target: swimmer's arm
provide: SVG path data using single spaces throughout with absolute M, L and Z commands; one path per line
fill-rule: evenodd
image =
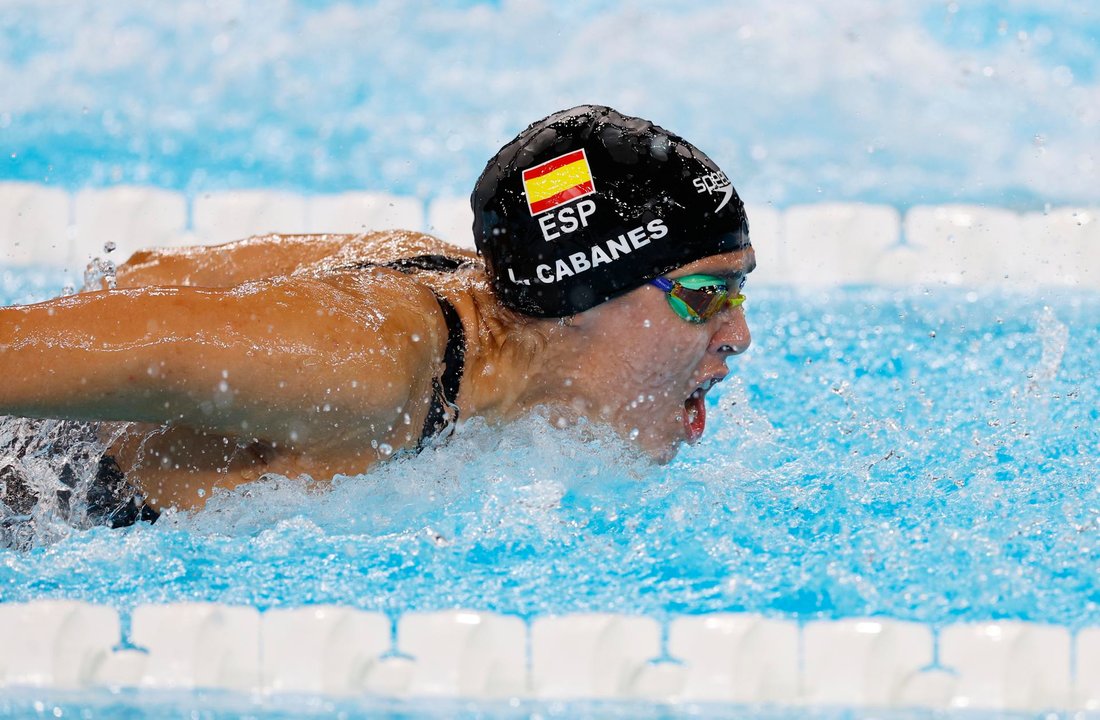
M 323 281 L 299 278 L 223 290 L 171 288 L 84 293 L 30 306 L 0 308 L 0 414 L 73 419 L 168 423 L 299 447 L 341 438 L 358 443 L 385 436 L 407 414 L 418 418 L 429 391 L 442 324 L 431 292 L 379 283 L 360 293 Z

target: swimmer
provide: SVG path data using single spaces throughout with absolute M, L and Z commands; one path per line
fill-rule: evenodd
M 362 472 L 382 460 L 444 441 L 459 419 L 478 417 L 500 425 L 541 407 L 559 427 L 586 420 L 607 425 L 654 460 L 664 463 L 705 432 L 705 394 L 727 375 L 726 359 L 747 349 L 751 340 L 741 305 L 744 278 L 756 265 L 743 205 L 726 175 L 692 144 L 652 123 L 599 106 L 582 106 L 551 115 L 524 130 L 489 161 L 472 194 L 476 254 L 418 233 L 398 231 L 360 235 L 262 236 L 220 246 L 139 251 L 117 270 L 116 286 L 0 311 L 0 415 L 130 423 L 99 464 L 105 481 L 126 485 L 135 499 L 106 513 L 110 525 L 154 518 L 161 508 L 199 508 L 215 486 L 230 489 L 268 473 L 319 479 Z

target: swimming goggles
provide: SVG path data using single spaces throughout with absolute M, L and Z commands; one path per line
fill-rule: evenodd
M 678 316 L 692 323 L 703 323 L 728 306 L 737 308 L 743 304 L 745 296 L 739 292 L 732 294 L 727 281 L 719 277 L 702 274 L 693 274 L 674 280 L 661 276 L 652 280 L 651 284 L 665 292 L 669 305 Z

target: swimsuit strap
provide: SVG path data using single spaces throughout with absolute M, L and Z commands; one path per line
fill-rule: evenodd
M 449 301 L 436 294 L 436 298 L 444 317 L 448 330 L 448 337 L 444 355 L 444 373 L 439 377 L 433 378 L 433 391 L 431 403 L 417 448 L 424 448 L 431 439 L 453 427 L 459 416 L 459 408 L 456 403 L 460 388 L 464 367 L 466 344 L 464 329 L 457 312 Z
M 339 269 L 365 269 L 373 267 L 380 267 L 397 270 L 406 273 L 410 273 L 419 270 L 442 272 L 453 272 L 472 264 L 471 260 L 464 258 L 458 258 L 437 254 L 427 254 L 417 256 L 402 258 L 384 263 L 377 263 L 369 261 L 359 261 L 342 267 Z
M 471 264 L 473 261 L 463 258 L 461 259 L 439 254 L 427 254 L 395 260 L 380 265 L 386 267 L 406 272 L 414 270 L 421 270 L 441 272 L 452 272 Z
M 444 355 L 444 371 L 441 376 L 433 377 L 431 402 L 416 450 L 424 449 L 436 436 L 449 435 L 458 419 L 459 409 L 456 403 L 464 370 L 466 338 L 461 319 L 451 303 L 433 290 L 448 329 L 448 337 Z M 442 272 L 453 272 L 472 264 L 472 260 L 437 254 L 426 254 L 399 259 L 384 263 L 361 261 L 345 266 L 346 269 L 365 269 L 373 267 L 382 267 L 408 273 L 419 271 Z

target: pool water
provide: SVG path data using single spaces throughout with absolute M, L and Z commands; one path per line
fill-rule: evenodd
M 96 718 L 186 718 L 190 720 L 234 720 L 260 718 L 267 720 L 382 718 L 393 720 L 410 720 L 414 718 L 447 718 L 451 720 L 512 720 L 518 718 L 620 718 L 624 720 L 669 720 L 673 718 L 705 718 L 709 720 L 738 720 L 748 717 L 760 720 L 915 720 L 930 717 L 927 710 L 865 710 L 838 708 L 793 708 L 704 704 L 677 706 L 625 701 L 584 702 L 400 700 L 373 698 L 349 700 L 279 697 L 277 708 L 261 699 L 220 692 L 79 692 L 16 692 L 0 696 L 0 713 L 16 717 L 79 717 L 85 720 Z M 1032 718 L 1034 714 L 984 711 L 957 711 L 952 713 L 939 713 L 936 717 L 956 717 L 966 720 L 1006 720 Z M 1046 712 L 1043 720 L 1055 720 L 1067 716 Z
M 205 511 L 166 514 L 154 525 L 83 530 L 43 518 L 30 551 L 0 549 L 0 598 L 8 602 L 45 598 L 83 599 L 128 610 L 141 603 L 206 600 L 268 608 L 333 603 L 389 613 L 462 607 L 531 616 L 593 610 L 657 616 L 740 610 L 797 619 L 881 616 L 940 624 L 969 620 L 1016 619 L 1078 627 L 1100 621 L 1100 400 L 1100 293 L 1077 291 L 990 291 L 854 288 L 810 292 L 750 286 L 747 307 L 755 345 L 730 363 L 732 377 L 709 396 L 707 435 L 666 467 L 651 466 L 599 427 L 552 431 L 538 414 L 503 430 L 470 420 L 448 445 L 388 464 L 364 475 L 313 483 L 276 477 L 211 497 Z M 50 294 L 45 276 L 28 271 L 4 275 L 3 302 Z

